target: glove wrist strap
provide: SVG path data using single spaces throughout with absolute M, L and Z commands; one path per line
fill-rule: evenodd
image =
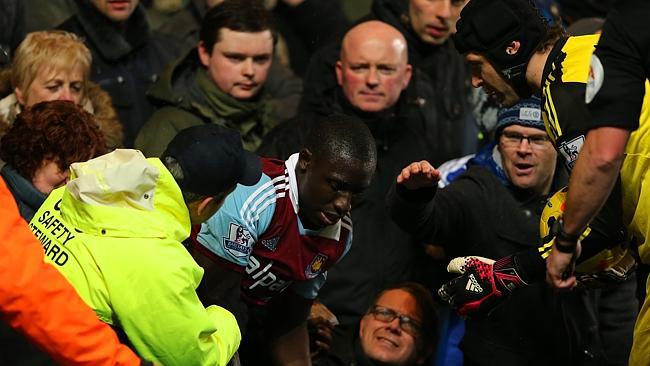
M 528 284 L 521 277 L 518 270 L 514 256 L 508 256 L 500 259 L 494 263 L 493 268 L 495 280 L 499 283 L 501 289 L 504 289 L 510 292 L 517 288 L 528 286 Z

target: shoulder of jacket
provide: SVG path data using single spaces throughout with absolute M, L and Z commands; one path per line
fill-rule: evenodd
M 107 145 L 110 149 L 122 147 L 123 145 L 123 129 L 116 111 L 113 106 L 112 100 L 109 94 L 96 84 L 89 81 L 87 88 L 87 97 L 92 107 L 92 111 L 99 126 L 105 137 Z

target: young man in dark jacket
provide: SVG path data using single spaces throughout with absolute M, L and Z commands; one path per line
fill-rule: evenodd
M 271 65 L 277 35 L 272 25 L 269 13 L 258 0 L 226 1 L 210 9 L 203 20 L 198 47 L 176 63 L 167 68 L 162 76 L 150 90 L 149 97 L 160 107 L 146 123 L 136 140 L 136 147 L 148 156 L 157 156 L 162 153 L 167 143 L 180 131 L 191 126 L 206 124 L 215 124 L 238 130 L 242 137 L 245 148 L 252 151 L 256 150 L 265 134 L 278 123 L 272 114 L 273 107 L 264 88 Z

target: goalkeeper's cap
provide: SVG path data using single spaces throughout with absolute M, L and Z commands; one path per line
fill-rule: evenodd
M 471 0 L 462 10 L 457 25 L 457 32 L 453 37 L 454 43 L 458 51 L 462 54 L 470 52 L 480 53 L 487 57 L 498 70 L 508 76 L 508 69 L 527 64 L 548 31 L 547 23 L 531 0 Z M 513 41 L 519 41 L 521 45 L 519 51 L 514 54 L 506 54 L 506 48 Z

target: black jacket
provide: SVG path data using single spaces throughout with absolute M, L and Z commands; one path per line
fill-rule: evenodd
M 153 107 L 145 97 L 145 93 L 157 79 L 164 66 L 179 56 L 180 51 L 177 41 L 169 37 L 163 38 L 150 31 L 143 8 L 138 7 L 127 21 L 124 30 L 104 16 L 88 0 L 76 0 L 77 12 L 57 28 L 74 33 L 84 38 L 88 47 L 92 53 L 93 59 L 90 78 L 110 94 L 115 108 L 124 127 L 124 147 L 131 147 L 139 130 L 153 112 Z
M 391 216 L 405 229 L 416 234 L 420 239 L 443 246 L 450 257 L 473 255 L 496 259 L 536 246 L 539 241 L 539 218 L 544 206 L 545 198 L 511 186 L 505 186 L 491 171 L 479 166 L 473 166 L 445 189 L 409 191 L 400 186 L 390 192 L 388 200 Z M 568 293 L 556 294 L 542 282 L 516 291 L 486 318 L 467 321 L 465 336 L 461 345 L 466 358 L 466 364 L 475 365 L 547 365 L 600 365 L 604 359 L 599 324 L 601 318 L 597 309 L 600 293 L 596 291 L 586 292 L 576 290 Z M 616 327 L 629 330 L 631 325 L 623 322 Z M 617 312 L 625 309 L 619 301 Z
M 403 34 L 407 41 L 409 62 L 413 67 L 413 74 L 408 87 L 403 93 L 406 108 L 402 109 L 402 115 L 413 129 L 426 138 L 430 150 L 433 151 L 432 162 L 436 166 L 445 161 L 473 152 L 464 148 L 467 132 L 473 123 L 465 112 L 469 87 L 467 75 L 462 57 L 458 53 L 450 40 L 439 46 L 424 44 L 403 19 L 407 11 L 407 1 L 383 0 L 375 0 L 370 14 L 358 21 L 379 20 L 394 26 Z M 335 70 L 335 64 L 339 57 L 340 39 L 319 50 L 312 58 L 304 78 L 304 90 L 299 112 L 312 112 L 321 108 L 323 101 L 329 98 L 337 89 Z

